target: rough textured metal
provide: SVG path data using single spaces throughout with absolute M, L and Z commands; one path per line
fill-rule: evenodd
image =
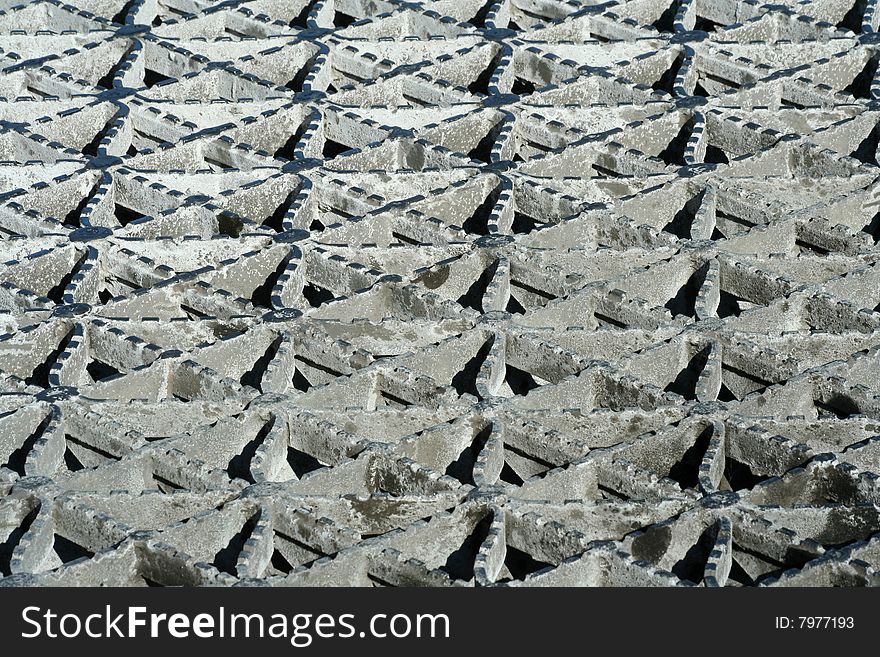
M 0 0 L 0 447 L 0 585 L 729 585 L 867 585 L 879 583 L 880 225 L 878 210 L 878 14 L 876 2 L 820 1 L 642 0 L 599 4 L 554 0 L 230 0 L 81 0 L 76 2 Z

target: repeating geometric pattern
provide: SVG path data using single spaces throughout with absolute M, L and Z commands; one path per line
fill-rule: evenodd
M 466 585 L 852 586 L 880 584 L 880 211 L 878 145 L 880 141 L 880 12 L 875 1 L 620 0 L 601 4 L 559 0 L 76 0 L 0 0 L 0 519 L 0 585 Z

